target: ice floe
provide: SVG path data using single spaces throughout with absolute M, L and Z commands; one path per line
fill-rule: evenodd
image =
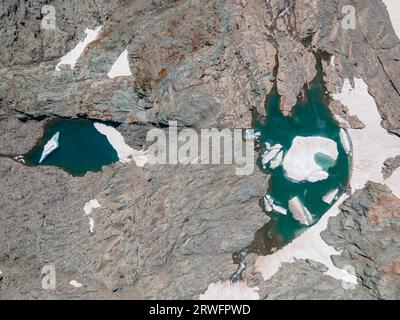
M 246 283 L 242 281 L 240 281 L 232 285 L 231 285 L 229 280 L 224 282 L 220 281 L 218 282 L 210 284 L 204 294 L 201 294 L 199 298 L 201 300 L 257 300 L 260 298 L 258 293 L 259 289 L 258 287 L 248 287 Z
M 271 212 L 274 211 L 279 213 L 285 215 L 287 214 L 287 210 L 284 208 L 276 204 L 274 199 L 269 195 L 264 196 L 264 200 L 265 208 L 267 212 Z
M 47 157 L 59 147 L 59 132 L 57 132 L 46 144 L 44 147 L 42 154 L 40 158 L 39 163 L 42 163 L 46 157 Z
M 352 145 L 349 134 L 346 129 L 341 128 L 340 131 L 340 140 L 342 145 L 344 149 L 347 154 L 352 154 Z
M 261 273 L 264 279 L 267 280 L 271 278 L 280 268 L 283 263 L 292 263 L 299 259 L 308 260 L 308 259 L 323 264 L 329 269 L 324 273 L 346 283 L 357 283 L 357 277 L 351 274 L 347 271 L 336 267 L 333 263 L 331 257 L 333 255 L 340 255 L 341 252 L 336 250 L 330 246 L 321 238 L 320 233 L 327 228 L 328 218 L 336 216 L 339 212 L 339 206 L 348 196 L 343 195 L 328 211 L 317 223 L 308 229 L 302 234 L 286 246 L 270 255 L 258 257 L 256 263 L 256 271 Z
M 60 66 L 63 65 L 69 65 L 71 70 L 73 70 L 75 66 L 77 61 L 86 48 L 91 42 L 95 41 L 102 27 L 103 26 L 99 26 L 93 30 L 88 28 L 85 31 L 86 36 L 83 40 L 79 41 L 75 48 L 70 51 L 65 55 L 61 58 L 60 62 L 55 67 L 56 71 L 61 71 Z
M 293 197 L 295 198 L 290 199 L 288 205 L 289 209 L 292 214 L 293 218 L 298 221 L 302 224 L 308 226 L 312 225 L 314 221 L 314 218 L 307 208 L 304 205 L 298 197 Z
M 266 150 L 263 155 L 262 158 L 262 164 L 265 169 L 266 167 L 266 165 L 271 162 L 274 158 L 278 156 L 282 149 L 282 145 L 280 144 L 276 144 L 272 146 L 267 142 L 266 143 Z M 274 161 L 274 165 L 276 169 L 276 167 L 277 161 Z M 278 167 L 280 165 L 279 163 Z
M 396 33 L 398 38 L 400 39 L 400 1 L 398 0 L 383 0 L 383 2 L 386 6 L 392 23 L 392 25 Z
M 283 166 L 286 174 L 289 179 L 300 182 L 305 181 L 314 182 L 327 179 L 329 175 L 323 168 L 316 163 L 315 156 L 320 153 L 329 157 L 336 161 L 338 157 L 338 151 L 336 142 L 330 139 L 322 137 L 304 137 L 298 136 L 293 140 L 292 145 L 288 152 L 286 154 L 283 160 Z
M 328 193 L 323 197 L 323 201 L 328 204 L 331 204 L 334 200 L 339 191 L 340 190 L 336 189 Z
M 118 77 L 127 76 L 131 76 L 132 74 L 129 64 L 128 54 L 128 50 L 126 48 L 120 55 L 114 63 L 111 68 L 107 75 L 108 77 L 112 79 Z
M 283 160 L 283 151 L 281 151 L 271 160 L 270 164 L 270 168 L 272 169 L 275 169 L 281 165 Z
M 111 126 L 106 125 L 101 123 L 95 123 L 94 125 L 97 130 L 102 134 L 106 136 L 109 142 L 116 151 L 118 155 L 120 162 L 125 163 L 130 163 L 133 159 L 138 167 L 143 167 L 148 161 L 148 159 L 146 151 L 138 151 L 132 148 L 126 144 L 122 135 L 120 132 Z

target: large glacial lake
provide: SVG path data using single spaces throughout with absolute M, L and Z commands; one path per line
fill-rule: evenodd
M 279 109 L 280 97 L 275 88 L 268 98 L 266 104 L 266 117 L 259 117 L 254 124 L 254 129 L 262 134 L 259 139 L 261 152 L 265 151 L 265 143 L 276 144 L 281 144 L 285 153 L 290 149 L 293 139 L 298 136 L 308 137 L 313 136 L 325 137 L 336 142 L 339 155 L 334 166 L 325 170 L 329 173 L 328 179 L 315 182 L 298 182 L 290 180 L 286 175 L 282 165 L 275 169 L 268 167 L 264 169 L 270 176 L 268 194 L 274 199 L 276 204 L 288 209 L 288 203 L 290 199 L 297 196 L 308 210 L 313 214 L 316 223 L 333 204 L 328 204 L 323 201 L 323 197 L 333 190 L 339 189 L 338 196 L 345 191 L 349 180 L 350 172 L 350 158 L 344 149 L 340 137 L 340 129 L 327 106 L 329 101 L 320 73 L 306 91 L 306 97 L 299 100 L 290 117 L 285 117 Z M 268 214 L 273 220 L 263 229 L 265 243 L 271 242 L 279 247 L 289 242 L 307 228 L 292 217 L 292 213 L 288 210 L 286 215 L 274 211 Z M 261 158 L 258 164 L 262 169 Z
M 108 141 L 106 137 L 97 131 L 93 121 L 82 119 L 59 119 L 52 120 L 46 125 L 43 137 L 35 148 L 25 155 L 26 164 L 35 166 L 39 165 L 39 161 L 45 145 L 58 131 L 60 133 L 59 140 L 59 148 L 47 156 L 40 165 L 49 166 L 56 166 L 75 176 L 81 176 L 90 171 L 96 172 L 101 170 L 103 166 L 111 164 L 119 160 L 117 153 Z

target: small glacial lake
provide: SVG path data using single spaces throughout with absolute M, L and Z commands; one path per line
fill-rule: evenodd
M 293 218 L 293 214 L 289 209 L 289 200 L 297 197 L 313 216 L 315 224 L 334 203 L 327 204 L 322 198 L 334 190 L 339 189 L 338 196 L 345 191 L 350 177 L 350 158 L 344 149 L 340 137 L 340 129 L 327 106 L 330 98 L 325 94 L 325 87 L 320 75 L 311 83 L 304 100 L 300 98 L 290 117 L 285 117 L 279 109 L 280 97 L 275 88 L 268 98 L 266 108 L 267 116 L 263 118 L 258 118 L 254 125 L 255 130 L 261 133 L 259 140 L 261 154 L 266 151 L 266 143 L 272 145 L 281 144 L 284 158 L 296 137 L 324 137 L 336 142 L 338 155 L 336 162 L 324 154 L 315 154 L 314 159 L 316 164 L 329 174 L 328 178 L 314 182 L 306 181 L 296 181 L 289 179 L 282 165 L 273 169 L 268 164 L 264 168 L 260 158 L 258 165 L 270 175 L 269 188 L 268 193 L 277 205 L 287 210 L 286 216 L 274 210 L 268 214 L 273 220 L 266 225 L 263 231 L 272 242 L 279 247 L 291 241 L 304 230 L 308 227 Z
M 96 172 L 101 170 L 104 165 L 108 165 L 117 162 L 119 159 L 117 153 L 108 141 L 107 137 L 98 132 L 94 126 L 95 122 L 84 119 L 57 119 L 51 121 L 46 125 L 43 137 L 39 142 L 29 153 L 24 156 L 27 165 L 36 166 L 40 165 L 47 166 L 56 166 L 75 176 L 81 176 L 90 171 Z M 39 165 L 39 161 L 45 145 L 58 131 L 59 133 L 59 147 L 51 153 Z

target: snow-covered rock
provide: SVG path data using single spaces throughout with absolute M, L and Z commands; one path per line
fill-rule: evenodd
M 132 74 L 129 63 L 128 55 L 128 51 L 126 48 L 121 54 L 114 63 L 111 68 L 107 75 L 108 77 L 112 79 L 118 77 L 127 76 L 131 76 Z
M 87 215 L 91 214 L 92 210 L 98 208 L 102 207 L 101 206 L 98 201 L 97 199 L 93 199 L 91 200 L 85 204 L 83 209 L 84 211 Z
M 77 61 L 87 46 L 87 45 L 96 40 L 97 37 L 102 27 L 101 25 L 93 30 L 87 28 L 85 32 L 86 34 L 85 38 L 79 42 L 78 43 L 75 47 L 75 48 L 70 51 L 64 56 L 62 57 L 60 61 L 56 66 L 56 71 L 61 71 L 60 65 L 69 65 L 70 69 L 74 69 L 75 66 Z

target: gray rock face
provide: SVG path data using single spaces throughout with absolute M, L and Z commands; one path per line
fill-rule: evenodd
M 269 281 L 263 284 L 262 289 L 267 300 L 342 300 L 346 299 L 355 300 L 373 299 L 361 286 L 351 290 L 346 290 L 342 285 L 341 281 L 335 279 L 322 273 L 325 267 L 312 261 L 305 261 L 301 260 L 290 264 L 284 264 L 276 275 Z
M 86 117 L 123 123 L 119 128 L 130 146 L 140 148 L 145 145 L 144 136 L 148 129 L 176 120 L 182 126 L 200 128 L 251 128 L 253 109 L 265 116 L 264 102 L 273 85 L 271 73 L 275 69 L 282 110 L 288 116 L 303 90 L 316 75 L 314 53 L 323 51 L 335 56 L 334 67 L 323 61 L 327 90 L 331 93 L 339 91 L 345 78 L 361 77 L 368 83 L 370 92 L 375 98 L 386 129 L 400 135 L 400 46 L 382 1 L 372 0 L 298 0 L 294 2 L 279 0 L 135 1 L 99 0 L 52 2 L 56 10 L 56 30 L 44 30 L 40 28 L 42 6 L 49 1 L 21 1 L 5 0 L 0 9 L 0 114 L 0 154 L 15 155 L 28 151 L 40 137 L 43 123 L 29 120 L 31 116 Z M 192 298 L 203 292 L 211 282 L 228 279 L 235 269 L 231 262 L 232 253 L 249 246 L 257 230 L 268 220 L 257 203 L 267 192 L 267 178 L 259 172 L 246 177 L 235 176 L 233 166 L 153 166 L 142 169 L 116 164 L 81 178 L 72 177 L 54 168 L 30 168 L 0 156 L 0 271 L 0 298 Z M 363 284 L 354 290 L 344 290 L 340 282 L 323 274 L 324 267 L 311 261 L 285 264 L 270 281 L 265 282 L 249 270 L 248 283 L 260 287 L 260 296 L 267 299 L 334 299 L 357 298 L 395 299 L 399 297 L 399 200 L 381 185 L 370 184 L 356 193 L 342 206 L 342 213 L 330 221 L 328 229 L 323 235 L 327 242 L 344 252 L 333 260 L 337 266 L 354 265 Z M 59 72 L 54 70 L 61 57 L 71 50 L 84 36 L 85 29 L 103 25 L 99 38 L 86 48 L 73 70 L 66 68 Z M 115 60 L 127 48 L 132 76 L 109 79 L 107 74 Z M 46 264 L 53 264 L 57 271 L 57 288 L 54 292 L 41 290 L 40 270 Z M 356 30 L 344 30 L 341 25 L 341 8 L 349 3 L 358 9 Z M 102 207 L 92 212 L 96 231 L 89 234 L 89 219 L 82 210 L 85 202 L 97 198 Z M 332 103 L 330 110 L 348 120 L 352 128 L 362 128 L 363 124 L 341 105 Z M 387 177 L 397 165 L 397 159 L 388 159 L 384 172 Z M 85 285 L 80 289 L 73 288 L 68 282 L 74 279 Z
M 205 291 L 209 283 L 228 278 L 233 271 L 231 265 L 231 254 L 250 244 L 256 231 L 269 221 L 259 206 L 259 200 L 266 193 L 268 179 L 257 171 L 252 176 L 237 177 L 232 165 L 210 166 L 148 166 L 144 170 L 131 165 L 116 164 L 106 168 L 100 173 L 90 173 L 82 177 L 73 177 L 56 168 L 42 167 L 29 168 L 10 159 L 0 158 L 0 174 L 2 178 L 0 204 L 0 269 L 3 273 L 0 283 L 0 298 L 48 298 L 52 297 L 69 298 L 155 298 L 166 299 L 191 298 Z M 53 264 L 60 278 L 56 292 L 41 290 L 40 271 L 45 264 Z M 94 233 L 89 233 L 89 219 L 83 210 L 84 204 L 95 197 L 102 207 L 93 210 Z M 74 279 L 85 286 L 76 290 L 68 282 Z M 128 132 L 139 132 L 133 128 L 125 128 L 127 140 L 133 141 Z
M 325 51 L 335 56 L 336 60 L 334 69 L 340 78 L 351 78 L 356 77 L 364 79 L 368 85 L 370 94 L 374 97 L 383 119 L 382 125 L 392 133 L 399 134 L 399 116 L 400 96 L 399 92 L 400 74 L 400 63 L 396 57 L 400 51 L 400 42 L 393 30 L 390 19 L 385 7 L 381 1 L 369 0 L 350 0 L 321 1 L 311 0 L 316 3 L 319 11 L 316 15 L 318 20 L 318 26 L 313 36 L 312 44 L 317 48 Z M 343 29 L 341 11 L 344 5 L 353 5 L 356 9 L 356 29 Z M 341 82 L 335 81 L 327 86 L 331 92 L 337 92 L 341 87 Z M 301 26 L 303 21 L 297 21 Z M 333 78 L 327 76 L 327 80 Z M 328 72 L 329 67 L 324 70 Z
M 265 97 L 273 85 L 268 79 L 268 72 L 275 67 L 275 51 L 263 29 L 267 15 L 264 2 L 259 0 L 243 4 L 239 1 L 232 2 L 210 0 L 205 2 L 179 1 L 171 3 L 167 1 L 129 1 L 122 3 L 115 1 L 77 1 L 60 4 L 54 3 L 57 14 L 57 30 L 40 30 L 40 5 L 12 5 L 12 0 L 4 9 L 10 23 L 17 25 L 19 29 L 14 32 L 6 25 L 0 26 L 3 33 L 7 33 L 7 45 L 0 50 L 4 62 L 0 75 L 2 85 L 1 96 L 4 106 L 33 115 L 56 115 L 74 117 L 80 112 L 92 118 L 122 122 L 165 123 L 169 120 L 177 120 L 182 125 L 204 127 L 215 126 L 247 128 L 251 126 L 251 110 L 257 108 L 262 112 Z M 97 40 L 89 45 L 79 60 L 74 70 L 54 71 L 59 58 L 74 47 L 83 37 L 85 28 L 102 24 L 103 28 Z M 132 77 L 115 79 L 109 79 L 106 74 L 124 48 L 128 49 Z
M 400 167 L 400 154 L 399 156 L 395 156 L 397 157 L 387 159 L 384 163 L 384 167 L 382 169 L 384 179 L 385 179 L 389 178 L 398 167 Z
M 399 212 L 400 200 L 392 194 L 386 186 L 374 183 L 367 183 L 365 189 L 356 191 L 341 207 L 342 214 L 330 220 L 327 230 L 321 234 L 323 239 L 338 250 L 343 250 L 341 256 L 333 260 L 338 267 L 349 265 L 355 266 L 356 274 L 360 277 L 363 285 L 375 299 L 398 299 L 400 295 L 400 217 Z
M 0 155 L 4 155 L 15 156 L 23 154 L 27 152 L 34 147 L 38 140 L 42 134 L 42 129 L 43 123 L 39 121 L 28 121 L 25 123 L 18 119 L 15 114 L 7 113 L 4 118 L 0 119 Z

